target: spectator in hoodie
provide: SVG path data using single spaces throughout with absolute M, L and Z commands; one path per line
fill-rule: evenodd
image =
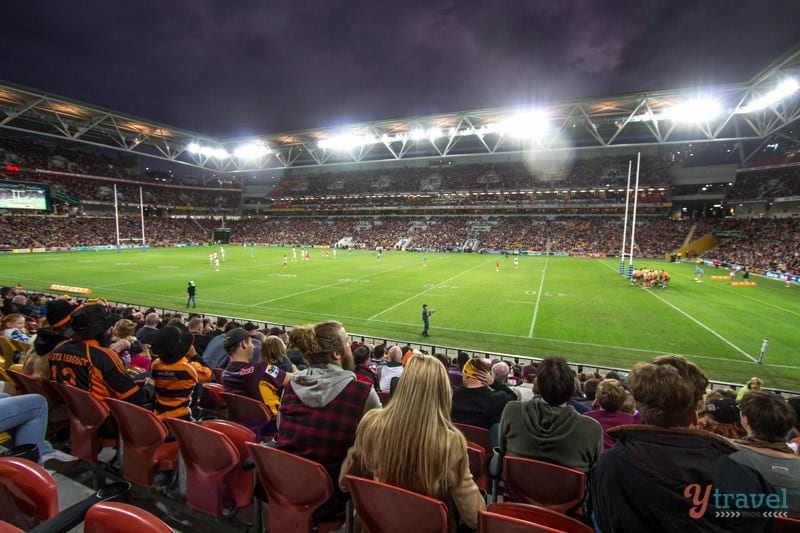
M 284 390 L 279 409 L 276 447 L 322 464 L 334 480 L 338 480 L 341 467 L 348 450 L 354 444 L 356 429 L 363 415 L 370 410 L 381 406 L 380 400 L 372 385 L 357 380 L 353 371 L 355 365 L 347 333 L 341 323 L 332 321 L 310 325 L 300 326 L 293 329 L 293 342 L 309 363 L 308 368 L 293 375 Z M 332 499 L 315 512 L 315 518 L 328 517 L 343 511 L 345 499 L 337 485 Z
M 508 455 L 524 457 L 550 462 L 585 472 L 589 471 L 603 451 L 603 429 L 596 420 L 579 414 L 568 403 L 574 392 L 577 383 L 575 373 L 563 358 L 544 358 L 537 368 L 537 387 L 541 397 L 526 402 L 512 401 L 503 410 L 500 426 L 499 445 L 502 451 Z

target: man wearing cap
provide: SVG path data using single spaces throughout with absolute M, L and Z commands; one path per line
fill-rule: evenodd
M 160 330 L 151 347 L 158 359 L 153 362 L 152 371 L 156 396 L 154 410 L 158 418 L 170 418 L 191 419 L 192 411 L 199 398 L 199 383 L 208 382 L 212 376 L 212 370 L 204 365 L 194 349 L 192 333 L 175 326 L 166 326 Z
M 187 291 L 188 297 L 186 306 L 188 309 L 191 303 L 193 308 L 196 308 L 196 287 L 193 281 L 188 281 Z
M 110 349 L 110 330 L 120 316 L 110 314 L 104 305 L 97 303 L 83 305 L 72 312 L 70 328 L 64 333 L 68 340 L 55 347 L 50 354 L 51 379 L 61 383 L 66 383 L 90 392 L 99 399 L 110 397 L 124 400 L 140 405 L 147 402 L 146 392 L 138 386 L 126 372 L 124 365 L 116 353 Z
M 230 361 L 220 377 L 225 391 L 248 397 L 265 403 L 276 414 L 280 396 L 280 392 L 290 380 L 290 375 L 279 368 L 262 360 L 260 351 L 253 363 L 253 344 L 252 337 L 244 329 L 238 328 L 228 332 L 225 337 L 226 349 L 230 355 Z M 263 429 L 263 433 L 273 433 L 276 429 L 276 418 L 271 423 Z

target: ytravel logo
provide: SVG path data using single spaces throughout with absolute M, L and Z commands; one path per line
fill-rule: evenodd
M 690 484 L 684 489 L 683 496 L 691 501 L 692 506 L 689 511 L 691 519 L 699 519 L 705 515 L 710 504 L 715 507 L 714 516 L 724 518 L 758 516 L 772 517 L 787 516 L 789 507 L 786 488 L 780 488 L 777 493 L 766 494 L 762 493 L 723 492 L 709 484 L 704 487 L 699 484 Z

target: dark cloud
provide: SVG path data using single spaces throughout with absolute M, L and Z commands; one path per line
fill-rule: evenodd
M 800 3 L 795 0 L 752 0 L 530 1 L 485 2 L 457 0 L 432 3 L 413 0 L 396 3 L 353 0 L 290 2 L 179 2 L 175 0 L 118 2 L 92 0 L 80 2 L 16 2 L 6 8 L 0 46 L 5 52 L 0 68 L 1 79 L 211 135 L 236 135 L 342 125 L 355 122 L 497 106 L 509 106 L 635 91 L 746 81 L 800 39 Z

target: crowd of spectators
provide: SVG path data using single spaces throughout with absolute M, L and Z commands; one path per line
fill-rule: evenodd
M 671 531 L 691 519 L 704 528 L 743 532 L 769 530 L 776 509 L 797 517 L 800 509 L 796 439 L 800 430 L 800 398 L 787 399 L 765 390 L 760 379 L 754 378 L 738 393 L 732 389 L 711 390 L 702 369 L 680 356 L 666 355 L 636 365 L 629 373 L 577 374 L 564 359 L 552 357 L 524 367 L 462 354 L 454 361 L 407 347 L 352 343 L 343 325 L 332 320 L 289 330 L 218 320 L 216 324 L 197 315 L 174 314 L 87 302 L 80 306 L 63 298 L 50 299 L 4 286 L 2 319 L 31 337 L 32 349 L 20 356 L 17 369 L 39 379 L 53 379 L 91 392 L 96 398 L 116 398 L 154 410 L 159 418 L 194 421 L 197 415 L 234 418 L 235 413 L 200 409 L 193 392 L 217 374 L 218 388 L 262 402 L 280 419 L 260 436 L 268 445 L 319 463 L 336 482 L 330 499 L 315 513 L 316 520 L 342 517 L 351 475 L 370 477 L 445 501 L 452 531 L 474 529 L 487 502 L 470 465 L 467 440 L 458 423 L 485 429 L 498 457 L 523 457 L 586 473 L 587 498 L 564 512 L 612 532 L 634 523 L 636 531 Z M 0 428 L 11 433 L 12 444 L 34 444 L 42 462 L 75 459 L 68 455 L 56 456 L 45 438 L 47 402 L 25 418 L 13 398 L 34 398 L 0 394 L 2 413 L 14 412 L 14 422 Z M 700 490 L 712 486 L 727 494 L 761 494 L 741 517 L 717 512 L 727 504 L 701 497 Z M 182 498 L 178 472 L 155 480 L 166 498 Z M 364 381 L 355 374 L 357 360 L 372 376 Z M 223 359 L 215 359 L 215 344 L 220 346 Z M 194 348 L 205 337 L 205 351 Z
M 739 173 L 726 200 L 735 201 L 753 199 L 767 199 L 782 198 L 794 196 L 800 196 L 800 164 L 788 167 L 760 169 L 756 170 L 746 170 Z
M 571 216 L 549 217 L 517 216 L 450 216 L 298 217 L 257 217 L 227 220 L 225 224 L 231 227 L 231 242 L 265 244 L 334 246 L 345 238 L 353 247 L 434 251 L 505 251 L 525 250 L 576 255 L 593 254 L 617 255 L 620 251 L 623 228 L 621 216 Z M 721 238 L 717 247 L 705 253 L 703 257 L 763 270 L 785 269 L 794 272 L 800 272 L 800 218 L 679 220 L 663 217 L 643 217 L 637 220 L 634 257 L 663 258 L 680 248 L 689 236 L 695 239 L 715 231 L 726 231 L 733 236 Z M 45 248 L 116 245 L 116 227 L 113 217 L 25 216 L 1 216 L 0 221 L 0 248 Z M 213 230 L 224 222 L 206 218 L 168 218 L 153 216 L 145 218 L 145 235 L 148 246 L 164 246 L 183 243 L 204 243 L 212 239 Z M 120 217 L 120 244 L 141 244 L 141 222 L 138 216 Z
M 353 189 L 363 194 L 384 193 L 399 193 L 507 191 L 582 188 L 617 188 L 626 186 L 628 158 L 599 157 L 588 159 L 579 159 L 570 164 L 560 164 L 534 168 L 522 162 L 462 165 L 455 166 L 445 165 L 426 168 L 410 168 L 386 170 L 337 172 L 315 176 L 292 176 L 284 178 L 273 189 L 271 196 L 277 199 L 288 197 L 318 197 L 342 194 Z M 657 157 L 644 157 L 642 164 L 643 172 L 640 176 L 640 184 L 647 187 L 669 185 L 668 165 Z

